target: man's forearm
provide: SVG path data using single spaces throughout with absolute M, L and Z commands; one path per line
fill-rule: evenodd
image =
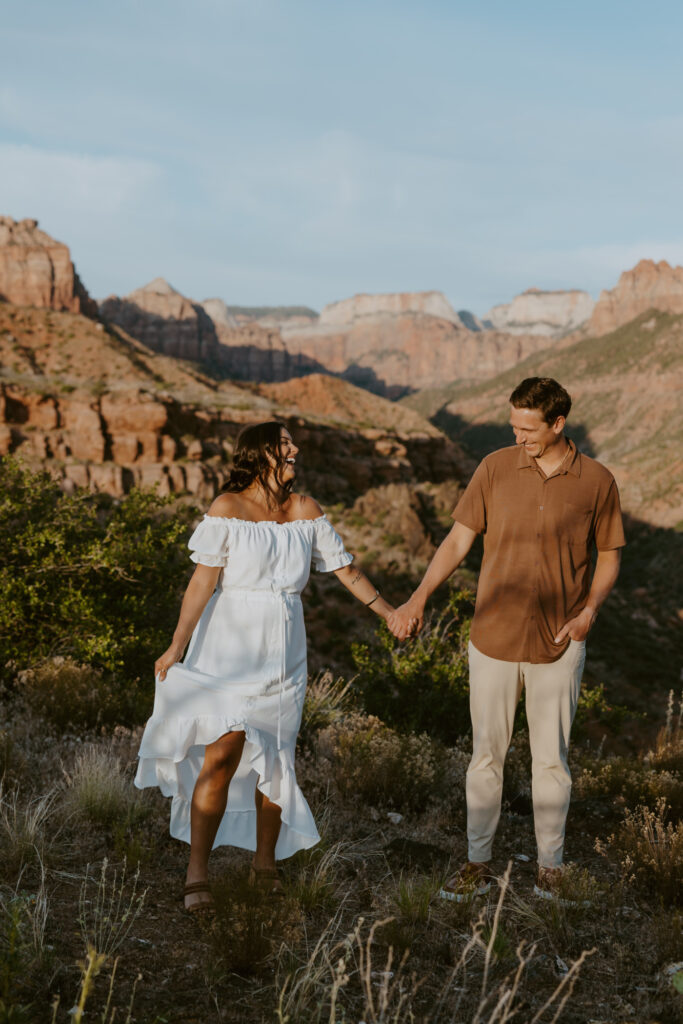
M 409 603 L 422 611 L 427 601 L 432 594 L 459 566 L 469 551 L 477 533 L 457 523 L 436 551 L 421 582 L 412 595 Z
M 621 549 L 615 549 L 598 552 L 596 566 L 591 585 L 584 609 L 589 609 L 595 615 L 613 588 L 619 575 L 621 555 Z

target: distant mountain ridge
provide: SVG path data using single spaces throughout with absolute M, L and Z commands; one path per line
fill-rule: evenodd
M 495 306 L 481 319 L 482 326 L 514 334 L 523 334 L 544 335 L 551 338 L 561 337 L 576 329 L 589 320 L 596 304 L 588 292 L 577 290 L 547 291 L 531 288 L 516 297 L 509 303 Z

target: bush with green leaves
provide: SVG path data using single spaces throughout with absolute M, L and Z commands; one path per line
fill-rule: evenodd
M 352 712 L 321 732 L 319 738 L 319 751 L 330 759 L 336 784 L 344 796 L 362 799 L 376 806 L 388 806 L 404 810 L 422 810 L 431 798 L 441 796 L 445 782 L 448 777 L 449 757 L 445 748 L 426 735 L 407 735 L 396 732 L 375 717 L 356 712 Z
M 186 542 L 195 510 L 149 491 L 135 490 L 120 499 L 82 491 L 67 495 L 47 472 L 32 472 L 11 456 L 0 460 L 0 672 L 6 685 L 20 671 L 60 655 L 102 670 L 126 685 L 137 677 L 151 677 L 154 658 L 167 647 L 175 624 L 180 597 L 188 576 Z
M 398 643 L 383 623 L 369 642 L 352 646 L 352 654 L 358 674 L 357 686 L 362 690 L 365 707 L 370 714 L 379 716 L 386 723 L 406 732 L 426 732 L 446 743 L 453 743 L 470 729 L 467 650 L 473 606 L 473 596 L 470 592 L 452 590 L 443 609 L 427 618 L 423 630 L 417 638 L 402 644 Z

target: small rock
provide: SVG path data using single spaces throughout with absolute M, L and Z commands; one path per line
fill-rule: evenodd
M 390 811 L 387 815 L 388 818 L 393 824 L 398 825 L 403 819 L 403 815 L 397 812 Z
M 555 957 L 555 965 L 557 970 L 559 974 L 564 975 L 569 972 L 569 968 L 565 961 L 557 954 Z
M 520 861 L 526 863 L 530 862 L 531 858 L 528 855 L 519 853 L 521 854 L 515 854 L 514 857 L 515 860 Z

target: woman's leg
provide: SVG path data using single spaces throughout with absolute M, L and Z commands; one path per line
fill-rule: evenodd
M 191 846 L 186 883 L 205 882 L 208 878 L 208 860 L 222 818 L 225 812 L 229 784 L 239 764 L 245 740 L 245 732 L 232 732 L 224 735 L 214 742 L 206 746 L 204 761 L 194 789 L 191 805 Z M 210 895 L 202 893 L 194 893 L 185 898 L 186 908 L 195 903 L 211 902 Z
M 281 826 L 281 810 L 280 806 L 269 800 L 257 787 L 255 795 L 257 818 L 257 846 L 253 861 L 253 867 L 257 870 L 275 869 L 275 849 Z

